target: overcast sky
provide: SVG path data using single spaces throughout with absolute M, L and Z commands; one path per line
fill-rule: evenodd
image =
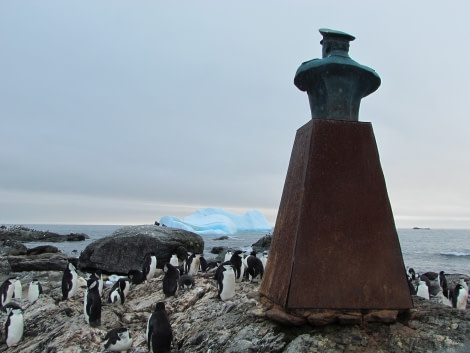
M 274 226 L 296 130 L 311 119 L 307 96 L 293 85 L 294 74 L 303 61 L 321 57 L 319 28 L 325 27 L 345 31 L 357 37 L 350 47 L 351 58 L 376 70 L 383 82 L 379 90 L 362 100 L 358 119 L 372 123 L 397 227 L 470 228 L 470 126 L 469 111 L 470 93 L 470 2 L 410 1 L 379 2 L 373 1 L 110 1 L 0 1 L 0 223 L 149 224 L 166 215 L 184 217 L 203 207 L 219 207 L 237 213 L 260 209 Z

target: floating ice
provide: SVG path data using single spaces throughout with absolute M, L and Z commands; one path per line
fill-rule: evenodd
M 160 219 L 160 224 L 170 227 L 187 230 L 202 235 L 214 234 L 229 235 L 241 232 L 254 232 L 271 231 L 272 227 L 261 212 L 257 210 L 251 210 L 242 215 L 235 214 L 218 208 L 206 208 L 201 210 L 197 210 L 194 214 L 186 217 L 182 220 L 177 217 L 171 216 L 165 216 Z

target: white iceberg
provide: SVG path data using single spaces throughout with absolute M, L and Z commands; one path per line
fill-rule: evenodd
M 230 235 L 241 232 L 258 232 L 271 231 L 272 227 L 268 222 L 264 215 L 258 210 L 251 210 L 242 215 L 235 214 L 218 208 L 206 208 L 198 211 L 182 219 L 172 216 L 165 216 L 160 219 L 159 223 L 166 226 L 190 231 L 202 235 Z

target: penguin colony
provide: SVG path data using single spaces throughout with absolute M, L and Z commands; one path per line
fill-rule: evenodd
M 194 289 L 196 282 L 195 277 L 201 272 L 212 273 L 218 293 L 216 297 L 220 300 L 225 301 L 234 297 L 236 293 L 236 282 L 240 282 L 245 279 L 252 281 L 256 278 L 261 279 L 268 254 L 263 255 L 264 260 L 257 258 L 256 251 L 247 256 L 244 252 L 237 250 L 228 252 L 227 260 L 221 263 L 216 261 L 207 262 L 201 254 L 173 254 L 169 262 L 163 265 L 164 274 L 162 284 L 162 290 L 166 298 L 176 296 L 178 291 L 184 291 Z M 84 291 L 83 302 L 83 315 L 85 323 L 91 327 L 98 327 L 102 324 L 101 319 L 101 313 L 103 305 L 123 305 L 132 287 L 151 282 L 157 271 L 157 259 L 154 253 L 148 253 L 142 261 L 142 270 L 130 270 L 127 277 L 119 277 L 114 275 L 114 281 L 107 283 L 108 290 L 103 302 L 104 284 L 103 276 L 100 270 L 95 270 L 86 278 L 79 276 L 74 265 L 69 262 L 63 272 L 61 286 L 63 302 L 73 300 L 78 294 Z M 15 302 L 15 298 L 22 298 L 22 287 L 20 279 L 12 277 L 4 281 L 0 288 L 0 307 L 7 317 L 4 328 L 5 336 L 5 343 L 10 347 L 19 345 L 23 336 L 24 324 L 23 309 Z M 151 352 L 170 352 L 172 347 L 173 335 L 170 321 L 163 302 L 157 302 L 153 313 L 148 317 L 146 332 L 147 349 Z M 132 346 L 133 340 L 128 329 L 124 327 L 116 327 L 108 332 L 103 341 L 103 350 L 117 352 L 129 350 Z M 34 305 L 43 292 L 41 284 L 36 278 L 29 283 L 27 297 L 30 305 Z
M 413 268 L 408 268 L 407 273 L 408 283 L 411 295 L 416 295 L 428 300 L 434 300 L 444 305 L 461 310 L 466 310 L 469 293 L 467 283 L 461 278 L 459 282 L 452 288 L 448 287 L 446 276 L 444 271 L 437 272 L 428 272 L 418 275 Z
M 256 252 L 252 252 L 248 255 L 241 250 L 227 252 L 230 257 L 224 262 L 207 262 L 201 254 L 188 254 L 184 256 L 174 254 L 169 262 L 163 265 L 164 274 L 161 288 L 166 298 L 177 295 L 178 291 L 192 290 L 197 283 L 196 278 L 199 272 L 212 273 L 217 289 L 217 298 L 225 302 L 236 296 L 236 282 L 258 280 L 262 278 L 267 260 L 267 252 L 259 258 Z M 62 300 L 72 300 L 80 290 L 85 290 L 83 302 L 83 315 L 85 323 L 92 327 L 101 326 L 101 311 L 103 305 L 123 305 L 132 287 L 152 281 L 157 269 L 157 257 L 153 254 L 149 254 L 142 260 L 142 270 L 131 270 L 126 278 L 115 276 L 111 289 L 106 296 L 105 304 L 102 303 L 104 281 L 100 270 L 91 273 L 87 279 L 80 277 L 72 263 L 67 264 L 62 277 Z M 410 293 L 431 300 L 435 300 L 445 305 L 461 310 L 466 310 L 468 295 L 468 284 L 462 279 L 453 288 L 449 288 L 444 271 L 439 273 L 429 272 L 417 275 L 411 267 L 407 271 Z M 24 324 L 23 309 L 15 302 L 15 298 L 22 298 L 22 287 L 20 279 L 12 277 L 4 281 L 0 288 L 0 307 L 6 315 L 4 327 L 5 336 L 4 341 L 8 347 L 20 345 L 23 336 Z M 171 352 L 173 335 L 170 321 L 163 302 L 157 302 L 153 313 L 148 317 L 145 334 L 147 349 L 151 352 Z M 103 341 L 103 348 L 108 351 L 118 352 L 131 349 L 133 341 L 130 331 L 124 327 L 116 327 L 108 332 Z M 29 284 L 27 296 L 30 305 L 34 305 L 43 292 L 41 285 L 37 279 L 33 279 Z

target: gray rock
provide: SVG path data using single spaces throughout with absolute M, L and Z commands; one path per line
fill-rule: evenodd
M 56 247 L 51 245 L 43 245 L 28 249 L 27 250 L 26 255 L 36 255 L 46 253 L 58 253 L 59 251 L 60 250 Z
M 65 254 L 61 253 L 46 253 L 42 254 L 27 256 L 6 256 L 12 272 L 16 272 L 33 271 L 63 271 L 66 267 L 69 259 Z
M 154 252 L 157 258 L 157 267 L 162 269 L 164 264 L 169 262 L 172 254 L 188 251 L 194 253 L 202 253 L 204 249 L 204 242 L 201 236 L 188 231 L 167 227 L 161 227 L 153 225 L 142 225 L 140 226 L 129 226 L 118 229 L 111 235 L 100 239 L 88 245 L 79 257 L 79 268 L 84 270 L 91 269 L 100 269 L 105 272 L 126 275 L 130 270 L 142 268 L 142 263 L 145 255 L 150 252 Z
M 78 234 L 72 233 L 67 235 L 63 235 L 48 231 L 40 231 L 28 228 L 23 226 L 15 225 L 16 226 L 4 227 L 0 227 L 0 240 L 13 240 L 23 242 L 54 242 L 77 241 L 82 241 L 89 238 L 89 236 L 85 234 Z
M 25 245 L 24 245 L 20 242 L 13 240 L 11 240 L 7 239 L 9 240 L 4 240 L 0 242 L 0 254 L 17 255 L 23 255 L 27 253 L 27 249 Z
M 253 250 L 257 252 L 261 252 L 269 250 L 271 243 L 272 238 L 272 234 L 267 234 L 264 236 L 252 245 Z

